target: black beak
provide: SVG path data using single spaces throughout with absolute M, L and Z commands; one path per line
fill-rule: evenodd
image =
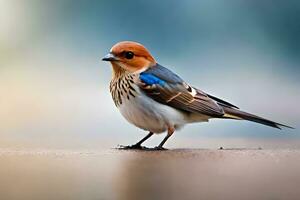
M 103 60 L 101 61 L 118 61 L 117 57 L 111 53 L 109 53 L 101 59 Z

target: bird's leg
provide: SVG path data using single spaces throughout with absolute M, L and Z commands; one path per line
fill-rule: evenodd
M 141 147 L 141 144 L 151 137 L 153 134 L 153 132 L 149 132 L 147 135 L 134 145 L 131 146 L 136 146 Z
M 151 137 L 153 134 L 153 132 L 149 132 L 145 137 L 140 140 L 140 141 L 133 145 L 123 146 L 122 146 L 118 149 L 143 149 L 146 147 L 141 146 L 141 144 Z
M 175 131 L 175 129 L 173 128 L 168 128 L 168 132 L 166 136 L 158 146 L 153 149 L 158 150 L 168 150 L 162 146 L 165 144 L 165 143 L 169 138 Z

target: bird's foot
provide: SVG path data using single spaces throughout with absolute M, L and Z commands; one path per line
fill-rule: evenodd
M 122 145 L 117 145 L 119 146 L 115 149 L 122 150 L 138 150 L 153 151 L 164 151 L 169 149 L 159 146 L 157 146 L 153 148 L 149 148 L 144 146 L 142 146 L 138 144 L 133 144 L 135 145 L 128 145 L 126 146 Z
M 153 148 L 150 150 L 157 151 L 163 151 L 168 150 L 168 149 L 161 146 L 157 146 Z
M 133 144 L 135 145 L 128 145 L 126 146 L 122 145 L 118 145 L 117 149 L 120 150 L 148 150 L 149 148 L 142 146 L 138 144 Z

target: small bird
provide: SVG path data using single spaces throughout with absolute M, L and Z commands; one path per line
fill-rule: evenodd
M 129 41 L 123 41 L 114 45 L 106 56 L 102 60 L 111 62 L 113 72 L 112 79 L 110 83 L 110 91 L 114 103 L 126 120 L 137 127 L 150 132 L 146 136 L 134 145 L 123 146 L 124 149 L 143 149 L 142 143 L 154 134 L 158 134 L 167 131 L 167 134 L 160 144 L 153 149 L 158 150 L 166 150 L 163 146 L 168 139 L 176 130 L 189 123 L 202 122 L 207 122 L 209 119 L 216 118 L 242 120 L 246 120 L 262 124 L 279 129 L 282 127 L 293 128 L 288 126 L 242 111 L 236 106 L 221 99 L 208 94 L 199 89 L 190 85 L 172 71 L 158 64 L 148 50 L 140 43 Z

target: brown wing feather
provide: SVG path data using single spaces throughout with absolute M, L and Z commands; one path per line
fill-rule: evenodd
M 150 85 L 141 84 L 140 88 L 150 97 L 155 100 L 159 102 L 173 107 L 177 109 L 185 111 L 194 113 L 198 113 L 213 117 L 220 117 L 224 115 L 224 112 L 221 106 L 219 106 L 216 102 L 211 99 L 204 93 L 197 91 L 194 96 L 190 90 L 184 86 L 187 84 L 166 84 L 163 86 L 156 84 L 149 86 Z

